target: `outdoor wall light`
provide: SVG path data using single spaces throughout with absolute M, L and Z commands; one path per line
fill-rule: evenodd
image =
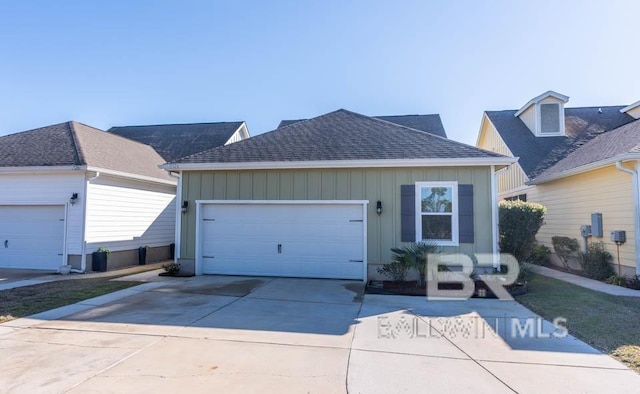
M 187 213 L 188 209 L 188 201 L 184 200 L 182 205 L 181 208 L 182 214 Z
M 75 205 L 78 199 L 78 193 L 73 193 L 69 200 L 69 201 L 72 206 Z
M 382 203 L 381 201 L 377 201 L 376 210 L 377 214 L 380 215 L 381 215 L 382 211 Z

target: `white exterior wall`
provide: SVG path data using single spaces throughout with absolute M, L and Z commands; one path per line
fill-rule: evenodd
M 91 253 L 101 246 L 108 248 L 112 251 L 116 251 L 136 249 L 142 246 L 156 247 L 169 245 L 174 242 L 176 213 L 175 202 L 175 186 L 167 185 L 157 185 L 146 182 L 129 180 L 102 175 L 88 184 L 88 192 L 89 198 L 87 208 L 86 229 L 87 253 Z
M 66 251 L 67 255 L 81 254 L 82 238 L 82 225 L 84 205 L 86 199 L 83 195 L 85 176 L 85 171 L 73 171 L 75 172 L 43 173 L 36 174 L 26 173 L 0 173 L 0 205 L 67 205 L 66 232 L 65 236 L 66 242 Z M 78 193 L 78 202 L 72 206 L 68 203 L 72 193 Z

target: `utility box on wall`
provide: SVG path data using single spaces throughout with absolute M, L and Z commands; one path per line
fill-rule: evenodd
M 603 227 L 602 214 L 600 213 L 592 213 L 591 216 L 591 234 L 593 237 L 602 238 L 603 236 Z
M 611 231 L 611 241 L 616 243 L 617 244 L 621 244 L 626 242 L 626 231 L 622 230 L 613 230 L 615 231 Z

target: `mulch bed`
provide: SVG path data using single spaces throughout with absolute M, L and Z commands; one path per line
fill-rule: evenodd
M 426 288 L 419 288 L 416 281 L 406 281 L 402 282 L 388 281 L 370 280 L 366 288 L 366 294 L 397 295 L 420 296 L 426 296 Z M 472 298 L 491 298 L 496 299 L 497 297 L 483 281 L 475 281 L 475 289 Z M 511 295 L 514 296 L 525 294 L 527 291 L 527 284 L 523 285 L 515 285 L 505 286 Z M 441 290 L 458 290 L 462 289 L 461 283 L 440 283 L 438 287 Z

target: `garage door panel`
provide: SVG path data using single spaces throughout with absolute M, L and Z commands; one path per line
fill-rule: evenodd
M 202 255 L 214 258 L 202 258 L 202 273 L 314 277 L 362 279 L 364 246 L 362 205 L 354 204 L 209 204 L 202 207 L 203 217 L 200 242 Z
M 55 270 L 62 264 L 64 248 L 64 206 L 0 206 L 0 267 L 11 268 L 46 269 Z

